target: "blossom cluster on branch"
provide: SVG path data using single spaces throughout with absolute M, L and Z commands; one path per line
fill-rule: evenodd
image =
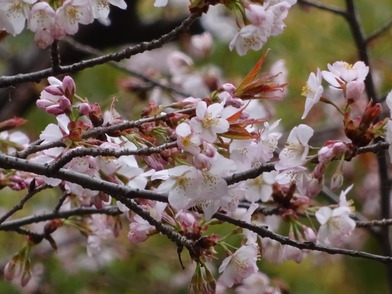
M 11 258 L 4 268 L 4 277 L 8 280 L 18 279 L 25 286 L 31 278 L 31 251 L 45 239 L 55 250 L 58 245 L 53 233 L 65 226 L 73 227 L 86 237 L 87 255 L 98 255 L 104 241 L 120 236 L 122 219 L 129 221 L 128 238 L 131 243 L 141 243 L 156 234 L 164 235 L 176 244 L 180 264 L 184 266 L 181 255 L 184 249 L 188 252 L 196 267 L 190 286 L 190 293 L 213 293 L 234 287 L 239 293 L 284 293 L 259 270 L 257 262 L 264 258 L 277 263 L 289 260 L 299 262 L 314 250 L 358 256 L 391 263 L 392 257 L 339 248 L 347 243 L 357 226 L 354 202 L 348 199 L 353 187 L 343 177 L 343 165 L 361 153 L 379 151 L 378 147 L 385 149 L 392 143 L 392 125 L 390 116 L 382 117 L 382 105 L 370 99 L 363 108 L 360 102 L 365 100 L 366 81 L 370 67 L 361 61 L 352 64 L 342 61 L 327 65 L 328 70 L 312 72 L 301 93 L 306 97 L 302 119 L 306 119 L 316 104 L 324 103 L 332 107 L 341 121 L 339 128 L 345 136 L 323 142 L 319 147 L 310 144 L 316 131 L 305 123 L 293 127 L 284 141 L 281 121 L 264 108 L 266 104 L 272 105 L 285 99 L 287 82 L 282 79 L 285 70 L 263 74 L 266 52 L 239 84 L 215 80 L 208 85 L 202 75 L 194 71 L 192 58 L 180 52 L 172 52 L 168 59 L 172 82 L 180 89 L 197 94 L 168 101 L 162 92 L 142 110 L 139 120 L 125 120 L 116 109 L 117 100 L 113 100 L 108 110 L 103 110 L 100 105 L 78 95 L 77 86 L 70 75 L 59 78 L 51 75 L 36 104 L 39 109 L 53 115 L 56 122 L 46 126 L 35 143 L 17 129 L 28 121 L 14 118 L 0 123 L 0 187 L 28 191 L 19 204 L 0 217 L 0 230 L 13 231 L 27 236 L 23 248 Z M 97 18 L 103 21 L 107 18 L 109 3 L 125 9 L 124 1 L 85 1 L 69 0 L 53 5 L 42 1 L 0 0 L 0 26 L 14 36 L 23 30 L 25 19 L 39 47 L 46 47 L 67 34 L 72 35 L 78 30 L 78 23 L 87 24 Z M 236 20 L 240 27 L 229 46 L 243 56 L 249 49 L 260 50 L 269 37 L 282 33 L 288 10 L 297 1 L 190 1 L 190 12 L 208 12 L 208 6 L 221 3 L 240 15 Z M 17 220 L 7 220 L 39 192 L 56 186 L 61 194 L 52 214 Z M 226 222 L 239 226 L 231 234 L 240 236 L 241 242 L 232 244 L 227 236 L 221 236 L 216 226 Z M 328 187 L 341 193 L 334 203 L 327 204 L 319 197 Z M 214 275 L 211 263 L 219 251 L 227 255 L 217 267 L 219 278 Z M 202 52 L 206 55 L 211 39 L 205 35 L 196 37 Z M 46 220 L 42 231 L 29 230 L 26 225 Z M 280 224 L 286 224 L 288 238 L 277 233 Z M 392 113 L 392 91 L 386 98 L 388 113 Z M 119 84 L 131 90 L 136 87 L 128 80 Z M 165 6 L 167 1 L 157 0 L 155 6 Z M 323 80 L 329 84 L 329 92 L 323 85 Z

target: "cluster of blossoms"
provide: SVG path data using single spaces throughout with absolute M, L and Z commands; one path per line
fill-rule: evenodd
M 140 123 L 127 124 L 114 109 L 114 101 L 109 111 L 103 112 L 97 104 L 92 104 L 77 95 L 75 83 L 71 77 L 65 76 L 62 80 L 52 77 L 36 103 L 38 107 L 55 116 L 58 124 L 49 124 L 41 134 L 40 150 L 27 157 L 32 162 L 44 164 L 53 170 L 62 168 L 100 180 L 126 186 L 134 191 L 149 189 L 167 199 L 167 203 L 138 198 L 137 203 L 155 219 L 195 243 L 197 255 L 191 256 L 199 265 L 192 287 L 197 291 L 217 287 L 205 262 L 215 255 L 217 246 L 224 247 L 228 255 L 219 268 L 218 288 L 232 287 L 260 274 L 256 263 L 260 258 L 260 254 L 274 262 L 281 262 L 290 259 L 300 262 L 307 253 L 297 248 L 265 240 L 252 231 L 242 229 L 243 241 L 233 253 L 219 235 L 205 233 L 216 212 L 256 225 L 266 222 L 257 218 L 259 206 L 274 208 L 280 219 L 290 224 L 290 238 L 300 241 L 314 242 L 329 246 L 341 246 L 354 230 L 355 223 L 350 216 L 353 212 L 352 202 L 345 199 L 351 187 L 341 192 L 339 203 L 329 206 L 320 206 L 315 198 L 323 188 L 325 171 L 331 161 L 349 159 L 354 156 L 357 148 L 364 146 L 360 136 L 375 138 L 380 135 L 385 135 L 388 119 L 378 122 L 373 112 L 365 111 L 364 116 L 350 121 L 359 121 L 361 133 L 346 120 L 350 112 L 348 105 L 342 112 L 344 126 L 348 135 L 355 133 L 351 141 L 329 141 L 313 156 L 309 142 L 314 132 L 310 125 L 300 124 L 292 129 L 284 146 L 277 157 L 278 144 L 282 134 L 279 130 L 279 120 L 270 124 L 265 118 L 252 116 L 252 108 L 263 99 L 276 99 L 268 94 L 281 91 L 284 85 L 274 83 L 274 75 L 259 76 L 264 56 L 237 87 L 230 83 L 224 83 L 208 97 L 202 98 L 189 97 L 164 107 L 151 102 L 144 110 Z M 102 209 L 116 203 L 119 210 L 127 215 L 130 222 L 128 237 L 132 243 L 142 242 L 160 231 L 142 216 L 132 212 L 126 201 L 97 190 L 88 189 L 79 184 L 59 179 L 22 172 L 2 174 L 4 185 L 16 189 L 27 188 L 33 180 L 36 188 L 45 185 L 60 187 L 69 198 L 61 207 L 62 210 L 82 206 Z M 349 106 L 358 96 L 347 94 L 350 82 L 360 86 L 367 74 L 367 67 L 360 63 L 354 65 L 338 62 L 322 73 L 326 80 L 341 91 Z M 98 254 L 103 241 L 119 233 L 118 221 L 94 219 L 88 223 L 71 223 L 88 237 L 87 248 L 89 255 Z M 28 138 L 20 132 L 11 133 L 7 131 L 24 123 L 15 119 L 3 123 L 2 148 L 9 154 L 28 146 Z M 305 114 L 309 111 L 309 100 L 316 103 L 323 93 L 319 70 L 316 76 L 312 73 L 304 90 L 307 98 Z M 231 175 L 256 170 L 266 168 L 257 175 L 228 184 Z M 320 224 L 318 231 L 300 221 L 303 215 L 313 216 Z M 64 221 L 48 225 L 50 233 L 68 222 Z M 317 163 L 311 172 L 307 168 L 316 157 Z M 340 178 L 334 180 L 334 188 L 340 187 L 342 182 Z M 96 128 L 107 128 L 106 132 L 93 133 Z M 12 272 L 5 276 L 9 279 L 17 277 Z M 12 261 L 19 261 L 20 254 L 16 254 Z M 21 269 L 19 275 L 29 276 Z M 172 144 L 163 148 L 162 142 Z M 386 99 L 390 105 L 392 94 Z M 369 121 L 364 129 L 364 120 Z
M 67 35 L 73 35 L 79 30 L 79 24 L 90 24 L 96 19 L 108 25 L 109 6 L 113 5 L 125 10 L 127 6 L 124 0 L 77 0 L 55 1 L 17 0 L 0 0 L 0 29 L 3 29 L 14 36 L 22 32 L 27 20 L 27 26 L 31 31 L 35 33 L 35 41 L 39 47 L 44 48 L 52 44 L 54 40 L 61 40 Z
M 207 12 L 209 5 L 215 5 L 219 3 L 224 4 L 229 10 L 238 11 L 240 16 L 237 22 L 240 26 L 239 30 L 235 35 L 229 44 L 230 50 L 236 49 L 237 53 L 242 56 L 246 54 L 249 49 L 257 51 L 261 49 L 269 37 L 278 35 L 282 33 L 285 27 L 284 21 L 288 14 L 289 9 L 298 1 L 294 0 L 287 0 L 245 1 L 212 1 L 202 0 L 192 2 L 189 8 L 191 12 L 195 12 L 199 11 L 203 12 Z M 162 7 L 168 5 L 168 0 L 156 0 L 154 4 L 155 7 Z
M 284 21 L 288 14 L 288 10 L 296 3 L 296 0 L 288 0 L 280 1 L 269 0 L 265 1 L 264 0 L 262 5 L 252 2 L 247 2 L 244 4 L 245 12 L 245 19 L 243 20 L 244 24 L 234 37 L 229 46 L 232 51 L 235 48 L 239 55 L 245 55 L 249 49 L 257 51 L 261 49 L 269 37 L 278 35 L 282 33 L 285 26 Z

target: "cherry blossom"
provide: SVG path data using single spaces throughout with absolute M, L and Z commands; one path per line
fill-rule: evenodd
M 220 267 L 219 268 L 219 272 L 222 273 L 218 281 L 230 289 L 235 283 L 240 283 L 246 278 L 257 272 L 258 270 L 257 263 L 256 265 L 258 251 L 256 245 L 246 245 L 241 247 L 233 254 L 224 259 Z
M 7 32 L 15 36 L 16 35 L 22 32 L 24 28 L 27 17 L 28 18 L 31 7 L 37 0 L 0 0 L 0 28 L 4 28 Z
M 356 226 L 355 222 L 350 216 L 351 210 L 346 199 L 346 194 L 351 190 L 352 186 L 349 186 L 346 190 L 341 192 L 340 196 L 339 207 L 332 209 L 329 207 L 321 207 L 316 213 L 316 217 L 321 225 L 318 231 L 317 238 L 318 243 L 329 246 L 341 246 L 345 239 L 350 236 L 352 232 Z
M 256 178 L 247 180 L 243 185 L 245 188 L 245 199 L 251 202 L 255 202 L 261 200 L 262 202 L 266 202 L 270 199 L 272 192 L 272 185 L 275 181 L 275 178 L 277 173 L 275 170 L 271 172 L 265 172 Z
M 253 25 L 247 25 L 242 28 L 233 38 L 229 45 L 230 50 L 236 49 L 237 53 L 241 56 L 246 55 L 247 51 L 251 49 L 257 51 L 261 49 L 267 40 L 268 36 L 264 30 L 257 26 Z
M 322 75 L 325 80 L 333 86 L 340 89 L 341 84 L 345 84 L 353 81 L 357 81 L 359 82 L 364 81 L 369 71 L 369 67 L 364 64 L 366 63 L 359 61 L 354 64 L 353 65 L 343 61 L 338 61 L 332 64 L 333 65 L 328 64 L 329 71 L 322 71 Z
M 64 76 L 63 82 L 54 77 L 49 77 L 48 81 L 50 85 L 44 88 L 40 95 L 40 99 L 36 100 L 36 104 L 38 108 L 42 109 L 51 114 L 58 115 L 64 113 L 69 113 L 72 109 L 71 104 L 75 90 L 75 84 L 72 78 L 68 76 Z
M 93 15 L 94 18 L 98 19 L 105 24 L 110 24 L 110 20 L 109 22 L 108 17 L 110 10 L 110 4 L 117 7 L 121 9 L 126 9 L 127 5 L 125 1 L 123 0 L 91 0 L 92 11 Z
M 314 132 L 312 128 L 304 124 L 300 124 L 292 129 L 287 140 L 286 145 L 279 155 L 279 161 L 275 164 L 275 168 L 278 170 L 295 167 L 304 164 L 309 151 L 308 141 L 312 136 Z
M 92 9 L 89 0 L 66 0 L 62 5 L 56 12 L 56 23 L 60 29 L 69 35 L 74 35 L 78 31 L 79 23 L 83 24 L 87 24 L 92 23 L 94 19 Z
M 185 151 L 189 152 L 193 154 L 197 154 L 201 152 L 200 151 L 201 139 L 199 135 L 193 132 L 189 124 L 185 122 L 183 122 L 176 127 L 176 130 L 178 146 Z
M 322 75 L 325 80 L 334 88 L 343 90 L 346 99 L 348 104 L 352 104 L 360 98 L 365 88 L 364 81 L 369 71 L 369 67 L 365 65 L 365 63 L 361 61 L 356 62 L 354 65 L 341 61 L 336 62 L 332 65 L 328 64 L 329 71 L 322 71 Z
M 215 142 L 217 138 L 217 134 L 225 133 L 229 128 L 229 124 L 227 120 L 221 117 L 221 114 L 223 110 L 223 105 L 218 103 L 214 103 L 207 107 L 207 102 L 201 101 L 197 103 L 196 110 L 196 117 L 192 118 L 190 122 L 190 125 L 195 132 L 199 134 L 201 138 L 211 143 Z
M 30 16 L 28 20 L 28 26 L 31 31 L 35 33 L 35 40 L 39 47 L 44 48 L 53 43 L 54 39 L 54 34 L 53 32 L 56 20 L 55 19 L 56 14 L 54 10 L 48 3 L 44 2 L 37 2 L 32 8 L 30 12 Z
M 248 21 L 252 24 L 256 26 L 261 26 L 264 21 L 266 17 L 266 13 L 264 7 L 260 5 L 254 4 L 249 4 L 249 5 L 245 10 L 246 17 Z
M 304 119 L 307 115 L 312 107 L 317 103 L 318 103 L 323 93 L 323 88 L 321 84 L 322 80 L 320 69 L 317 69 L 317 70 L 316 74 L 312 73 L 310 75 L 306 84 L 303 88 L 302 91 L 302 95 L 306 97 L 305 105 L 305 109 L 301 119 Z

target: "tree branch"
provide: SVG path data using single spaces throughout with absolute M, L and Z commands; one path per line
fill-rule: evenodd
M 41 191 L 50 187 L 49 185 L 43 185 L 32 191 L 29 191 L 14 207 L 2 216 L 0 218 L 0 224 L 2 223 L 19 210 L 23 209 L 25 203 L 30 199 L 36 194 Z M 34 180 L 35 179 L 31 180 L 34 181 Z
M 389 30 L 392 26 L 392 19 L 391 19 L 383 25 L 374 31 L 373 33 L 369 34 L 365 40 L 366 44 L 370 44 L 370 43 L 381 35 Z
M 298 0 L 298 3 L 307 6 L 309 6 L 317 8 L 321 10 L 327 11 L 338 15 L 345 16 L 346 14 L 346 12 L 340 8 L 332 6 L 329 6 L 311 1 L 307 0 Z
M 0 77 L 0 88 L 1 88 L 26 82 L 38 82 L 42 79 L 53 75 L 74 73 L 98 65 L 104 64 L 111 61 L 119 62 L 121 60 L 129 58 L 134 55 L 158 48 L 175 38 L 180 33 L 188 29 L 195 20 L 200 17 L 201 13 L 193 13 L 180 24 L 177 28 L 155 40 L 148 42 L 143 42 L 131 47 L 129 47 L 121 51 L 94 58 L 89 59 L 67 66 L 60 66 L 56 72 L 51 68 L 31 73 L 14 75 L 15 76 L 6 76 Z
M 266 227 L 253 225 L 248 223 L 241 220 L 234 219 L 228 216 L 222 214 L 216 213 L 213 217 L 217 219 L 251 231 L 257 233 L 260 237 L 265 238 L 269 238 L 278 242 L 284 245 L 289 245 L 297 248 L 302 250 L 306 249 L 324 252 L 331 254 L 340 254 L 349 256 L 369 259 L 385 263 L 392 263 L 392 256 L 386 256 L 378 255 L 361 251 L 344 249 L 338 248 L 332 248 L 320 245 L 317 245 L 311 242 L 300 242 L 296 241 L 284 236 L 280 235 L 268 230 Z

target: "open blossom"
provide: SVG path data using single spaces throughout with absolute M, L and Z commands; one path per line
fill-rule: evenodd
M 102 21 L 106 24 L 106 23 L 109 24 L 108 17 L 110 10 L 110 4 L 117 7 L 121 9 L 126 9 L 127 5 L 124 0 L 91 0 L 92 9 L 93 15 L 93 17 L 98 19 Z
M 231 51 L 235 48 L 239 55 L 245 55 L 248 50 L 251 49 L 256 51 L 261 49 L 267 40 L 269 36 L 275 36 L 281 33 L 285 27 L 284 20 L 287 16 L 289 8 L 297 2 L 294 0 L 290 0 L 286 1 L 264 1 L 263 5 L 250 4 L 245 10 L 246 19 L 251 23 L 243 27 L 239 30 L 230 43 L 229 47 Z
M 329 246 L 340 246 L 347 237 L 351 235 L 356 226 L 355 222 L 350 216 L 351 210 L 346 199 L 346 194 L 351 190 L 352 186 L 349 186 L 346 190 L 341 192 L 339 204 L 339 207 L 332 209 L 329 207 L 321 207 L 316 213 L 316 217 L 321 225 L 318 232 L 317 237 L 318 243 Z
M 369 71 L 369 67 L 365 65 L 365 63 L 361 61 L 356 62 L 354 65 L 341 61 L 336 62 L 332 65 L 328 64 L 329 71 L 322 71 L 322 75 L 325 80 L 330 83 L 332 87 L 343 90 L 345 98 L 346 98 L 348 103 L 350 104 L 358 100 L 363 92 L 365 88 L 364 81 Z
M 217 138 L 217 134 L 226 132 L 229 128 L 229 122 L 225 119 L 220 116 L 224 108 L 222 104 L 214 103 L 207 107 L 207 102 L 201 101 L 197 103 L 196 110 L 196 117 L 192 118 L 190 122 L 190 125 L 195 132 L 199 134 L 201 138 L 207 141 L 207 142 L 214 143 Z
M 242 28 L 233 38 L 229 45 L 230 50 L 236 49 L 237 53 L 241 56 L 246 55 L 247 51 L 251 49 L 257 51 L 261 49 L 267 40 L 268 36 L 265 31 L 261 28 L 257 26 L 253 25 L 247 25 Z
M 54 29 L 56 21 L 56 14 L 53 8 L 46 2 L 39 2 L 34 5 L 31 10 L 29 19 L 28 20 L 28 26 L 31 31 L 35 33 L 35 41 L 39 47 L 44 48 L 53 43 L 54 39 Z
M 227 287 L 232 287 L 235 283 L 240 283 L 246 278 L 257 272 L 258 268 L 256 263 L 257 259 L 258 250 L 256 245 L 246 245 L 241 247 L 233 254 L 224 259 L 220 267 L 219 268 L 219 272 L 223 274 L 220 277 L 218 281 Z
M 77 32 L 79 27 L 79 23 L 84 24 L 88 24 L 92 23 L 94 19 L 91 5 L 89 0 L 66 0 L 62 5 L 56 12 L 56 22 L 59 28 L 61 28 L 66 34 L 73 35 Z
M 22 32 L 24 28 L 27 17 L 28 18 L 29 14 L 32 4 L 36 2 L 36 0 L 0 0 L 0 29 L 5 29 L 9 33 L 15 36 L 16 35 Z
M 275 181 L 276 171 L 272 171 L 270 172 L 265 172 L 257 177 L 252 179 L 248 179 L 243 185 L 245 188 L 245 199 L 251 202 L 261 201 L 264 202 L 268 201 L 270 199 L 272 192 L 272 185 Z
M 338 61 L 332 64 L 333 65 L 328 64 L 329 71 L 322 71 L 322 75 L 325 80 L 333 86 L 340 89 L 341 84 L 345 84 L 354 81 L 364 81 L 369 71 L 369 67 L 365 65 L 365 63 L 361 61 L 357 62 L 353 65 L 343 61 Z
M 302 91 L 302 95 L 306 97 L 305 106 L 304 112 L 301 118 L 304 119 L 307 115 L 312 107 L 317 103 L 318 103 L 320 99 L 323 92 L 323 86 L 321 85 L 322 79 L 320 69 L 317 69 L 317 74 L 311 73 L 306 84 L 303 88 Z
M 288 137 L 286 145 L 279 155 L 279 160 L 275 166 L 276 170 L 280 170 L 288 168 L 292 168 L 304 164 L 309 151 L 308 141 L 312 136 L 314 132 L 312 128 L 304 124 L 300 124 L 300 125 L 293 128 Z
M 180 148 L 185 151 L 189 152 L 193 154 L 198 154 L 200 153 L 200 149 L 201 139 L 199 135 L 193 132 L 192 132 L 191 128 L 189 124 L 185 122 L 183 122 L 176 127 L 177 140 L 179 148 Z

